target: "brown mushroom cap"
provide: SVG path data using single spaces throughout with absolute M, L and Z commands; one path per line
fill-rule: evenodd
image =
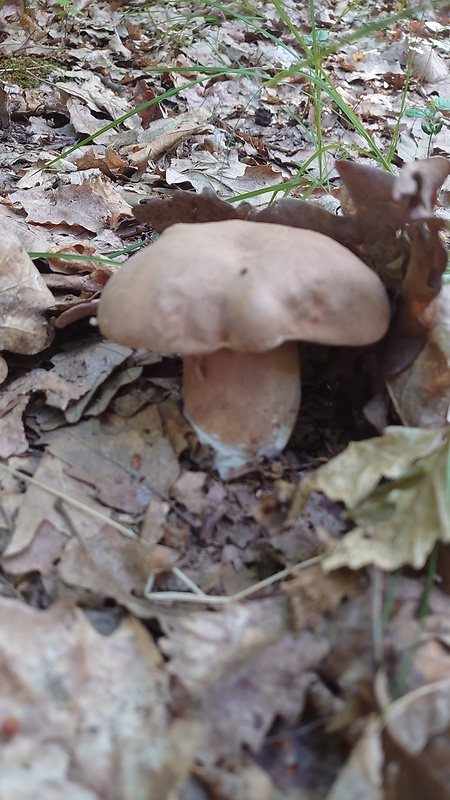
M 334 240 L 317 232 L 266 223 L 232 220 L 197 224 L 177 224 L 167 229 L 157 241 L 129 259 L 106 285 L 98 308 L 98 321 L 103 334 L 116 341 L 134 347 L 146 347 L 166 353 L 201 354 L 224 348 L 245 352 L 259 352 L 275 348 L 284 341 L 297 340 L 336 345 L 365 345 L 378 340 L 386 333 L 390 319 L 389 304 L 385 290 L 377 275 L 352 253 Z

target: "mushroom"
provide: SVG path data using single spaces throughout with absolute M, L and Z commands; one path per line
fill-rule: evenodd
M 385 335 L 390 319 L 388 296 L 378 276 L 350 251 L 322 233 L 275 224 L 231 220 L 196 224 L 176 224 L 167 229 L 156 242 L 136 254 L 107 282 L 98 307 L 98 320 L 102 334 L 121 344 L 183 355 L 183 389 L 184 413 L 202 442 L 214 447 L 216 470 L 225 479 L 247 464 L 279 454 L 288 442 L 300 407 L 301 389 L 297 341 L 356 346 L 371 344 Z

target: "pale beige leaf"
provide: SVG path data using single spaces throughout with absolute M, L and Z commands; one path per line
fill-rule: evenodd
M 331 499 L 343 501 L 348 508 L 354 506 L 374 490 L 382 478 L 396 479 L 418 459 L 427 456 L 444 442 L 443 430 L 425 430 L 392 426 L 385 429 L 383 436 L 352 443 L 339 455 L 301 481 L 294 499 L 288 522 L 294 523 L 303 508 L 304 502 L 312 491 L 321 491 Z
M 381 735 L 382 729 L 380 720 L 373 719 L 368 722 L 362 735 L 355 746 L 348 761 L 341 771 L 326 800 L 383 800 L 384 796 L 383 783 L 383 774 L 384 756 Z
M 391 427 L 379 438 L 352 444 L 341 454 L 302 482 L 296 495 L 290 517 L 302 512 L 304 501 L 312 490 L 320 491 L 335 500 L 343 500 L 349 511 L 348 516 L 358 525 L 336 543 L 332 553 L 323 562 L 324 569 L 330 570 L 346 566 L 356 570 L 368 564 L 374 564 L 382 569 L 393 570 L 407 563 L 421 569 L 437 541 L 450 542 L 450 503 L 448 497 L 447 481 L 449 438 L 447 429 L 427 430 Z
M 0 335 L 0 348 L 22 354 L 35 354 L 46 348 L 52 342 L 53 334 L 42 313 L 54 303 L 53 296 L 46 286 L 40 274 L 15 235 L 4 229 L 1 238 L 0 273 L 0 310 L 1 314 Z
M 202 698 L 207 690 L 239 664 L 256 655 L 289 632 L 290 618 L 286 601 L 280 599 L 267 599 L 245 604 L 231 603 L 218 612 L 200 611 L 194 615 L 183 615 L 177 619 L 162 613 L 159 618 L 166 634 L 161 643 L 161 649 L 170 659 L 168 667 L 171 674 L 175 676 L 194 697 Z
M 199 725 L 181 720 L 171 725 L 167 706 L 169 695 L 168 678 L 164 675 L 161 658 L 146 629 L 137 620 L 127 619 L 109 636 L 99 635 L 82 612 L 65 603 L 56 603 L 48 611 L 37 611 L 17 601 L 0 598 L 2 625 L 0 629 L 0 712 L 2 719 L 13 718 L 18 721 L 18 727 L 1 749 L 2 797 L 17 797 L 16 790 L 30 788 L 30 773 L 36 797 L 56 797 L 45 793 L 49 775 L 61 786 L 62 796 L 82 800 L 107 797 L 112 800 L 176 800 L 178 788 L 187 776 L 201 737 Z M 45 761 L 49 770 L 39 768 Z
M 335 551 L 322 563 L 327 570 L 343 566 L 357 569 L 368 564 L 373 564 L 385 570 L 394 570 L 408 563 L 418 570 L 422 568 L 437 542 L 450 542 L 450 501 L 448 495 L 448 479 L 449 445 L 445 441 L 435 452 L 421 459 L 397 479 L 382 484 L 364 500 L 350 509 L 350 513 L 358 526 L 337 543 Z

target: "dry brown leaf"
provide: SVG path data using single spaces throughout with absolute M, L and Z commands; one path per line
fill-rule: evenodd
M 36 797 L 74 797 L 80 800 L 107 797 L 111 800 L 149 800 L 176 800 L 178 789 L 188 775 L 201 735 L 199 725 L 181 720 L 171 725 L 167 708 L 169 683 L 163 672 L 161 658 L 146 629 L 137 620 L 127 619 L 108 637 L 96 632 L 82 612 L 65 603 L 56 603 L 48 611 L 37 611 L 15 600 L 0 599 L 2 622 L 0 633 L 1 669 L 0 710 L 2 720 L 15 720 L 14 729 L 1 748 L 2 794 L 6 797 L 29 797 L 30 781 Z M 58 792 L 49 795 L 46 788 L 53 783 Z
M 286 198 L 273 202 L 266 208 L 258 209 L 245 202 L 235 206 L 220 199 L 215 192 L 205 187 L 199 194 L 178 190 L 174 191 L 170 198 L 152 198 L 133 207 L 133 214 L 139 220 L 150 223 L 155 230 L 161 232 L 171 225 L 181 222 L 196 223 L 234 219 L 248 219 L 254 221 L 288 225 L 292 227 L 311 229 L 327 235 L 343 244 L 359 241 L 359 234 L 352 220 L 346 217 L 338 217 L 317 205 L 292 198 Z
M 435 737 L 442 736 L 448 737 L 450 733 L 450 678 L 446 678 L 421 687 L 408 693 L 385 709 L 385 719 L 389 733 L 397 744 L 407 753 L 411 756 L 418 756 L 423 753 L 427 746 Z
M 282 584 L 282 588 L 289 599 L 293 616 L 293 625 L 297 631 L 316 629 L 323 619 L 324 615 L 328 614 L 346 598 L 356 595 L 361 589 L 360 578 L 344 570 L 329 575 L 325 582 L 322 569 L 319 564 L 301 572 L 291 580 Z
M 380 721 L 372 718 L 367 724 L 361 737 L 355 746 L 347 763 L 343 768 L 331 790 L 328 794 L 326 800 L 378 800 L 383 800 L 385 796 L 383 788 L 384 777 L 383 773 L 384 761 L 383 749 L 381 736 L 382 726 Z
M 88 135 L 95 134 L 100 128 L 99 119 L 92 114 L 87 105 L 76 98 L 70 97 L 67 101 L 66 106 L 69 113 L 71 123 L 76 131 Z M 111 137 L 110 132 L 96 136 L 96 143 L 100 145 L 106 142 L 109 142 Z
M 132 208 L 115 188 L 110 179 L 103 175 L 96 175 L 90 182 L 93 192 L 104 199 L 108 210 L 107 223 L 111 229 L 115 229 L 122 218 L 131 217 L 132 213 Z
M 393 186 L 392 195 L 394 200 L 400 203 L 407 197 L 409 206 L 408 213 L 409 221 L 427 220 L 433 217 L 438 191 L 450 172 L 450 160 L 441 156 L 435 156 L 423 161 L 414 161 L 404 164 Z
M 77 69 L 71 70 L 71 76 L 74 80 L 57 81 L 56 85 L 59 89 L 63 102 L 70 97 L 80 98 L 94 112 L 107 112 L 112 119 L 116 119 L 132 109 L 126 97 L 120 95 L 105 85 L 100 76 L 91 70 Z M 137 127 L 141 121 L 133 116 L 125 122 L 128 127 Z M 109 131 L 111 137 L 117 136 L 116 131 Z
M 0 457 L 4 458 L 8 458 L 13 455 L 18 455 L 27 451 L 29 446 L 24 427 L 23 415 L 29 401 L 29 396 L 12 395 L 6 391 L 6 398 L 3 394 L 2 400 L 6 401 L 3 412 L 0 418 Z M 25 379 L 25 382 L 30 382 Z
M 166 182 L 170 185 L 179 185 L 188 182 L 199 192 L 205 188 L 210 188 L 225 197 L 247 193 L 255 193 L 251 198 L 251 202 L 256 205 L 265 205 L 265 195 L 257 193 L 261 189 L 283 183 L 281 172 L 270 164 L 250 166 L 239 160 L 237 153 L 232 152 L 225 160 L 223 152 L 216 154 L 205 151 L 196 150 L 189 158 L 173 159 L 165 174 Z
M 77 421 L 82 415 L 98 388 L 107 378 L 115 367 L 123 362 L 132 353 L 131 349 L 107 342 L 69 344 L 65 352 L 59 353 L 52 359 L 55 366 L 53 370 L 36 369 L 9 384 L 0 397 L 0 457 L 6 458 L 25 452 L 28 448 L 28 443 L 25 433 L 23 416 L 31 397 L 37 393 L 44 393 L 47 405 L 64 411 L 67 419 L 72 422 Z M 108 386 L 105 391 L 108 396 Z
M 267 773 L 248 757 L 240 760 L 239 764 L 200 765 L 196 766 L 195 773 L 201 779 L 202 785 L 206 786 L 213 794 L 208 796 L 224 800 L 311 800 L 308 796 L 294 790 L 277 790 Z
M 36 521 L 30 529 L 30 534 L 34 535 L 29 545 L 15 555 L 7 556 L 2 559 L 2 567 L 11 575 L 21 575 L 37 571 L 44 579 L 54 574 L 56 561 L 60 558 L 61 553 L 68 539 L 68 535 L 63 533 L 51 523 L 45 519 L 36 526 Z M 35 510 L 39 512 L 40 508 Z
M 20 553 L 18 572 L 25 562 L 30 569 L 37 569 L 39 564 L 43 567 L 43 557 L 38 544 L 34 547 L 27 551 L 40 527 L 44 524 L 49 524 L 68 538 L 71 534 L 71 530 L 55 506 L 56 500 L 54 495 L 38 486 L 28 483 L 14 522 L 12 538 L 3 554 L 2 563 L 5 569 L 14 572 L 15 563 L 14 558 Z M 42 458 L 33 477 L 44 485 L 54 489 L 89 507 L 96 504 L 90 495 L 87 485 L 68 476 L 64 471 L 64 464 L 57 458 L 46 452 Z M 50 569 L 50 562 L 47 562 L 46 571 Z M 103 514 L 107 511 L 102 508 Z
M 188 691 L 193 697 L 202 699 L 207 691 L 234 669 L 289 633 L 290 619 L 286 600 L 282 597 L 251 602 L 244 605 L 231 603 L 219 611 L 200 611 L 193 615 L 184 615 L 175 619 L 161 612 L 158 616 L 166 636 L 160 641 L 162 651 L 170 659 L 168 669 Z
M 167 496 L 179 473 L 179 464 L 170 445 L 163 435 L 157 406 L 149 406 L 132 417 L 119 417 L 111 412 L 106 419 L 93 418 L 78 423 L 78 425 L 48 434 L 46 438 L 48 442 L 47 452 L 60 458 L 66 473 L 94 487 L 96 496 L 104 505 L 135 515 L 142 515 L 153 494 Z
M 240 218 L 239 210 L 222 200 L 210 189 L 204 189 L 199 194 L 177 190 L 168 198 L 152 198 L 132 207 L 133 215 L 139 220 L 150 224 L 157 232 L 161 233 L 168 227 L 179 222 L 196 223 Z
M 202 716 L 209 724 L 208 744 L 202 751 L 202 763 L 214 763 L 218 758 L 229 759 L 239 758 L 242 747 L 256 753 L 261 749 L 268 732 L 277 718 L 293 724 L 301 718 L 309 685 L 312 679 L 312 673 L 328 653 L 329 645 L 324 637 L 306 631 L 296 636 L 288 634 L 236 667 L 230 664 L 226 675 L 211 688 L 202 705 Z
M 89 515 L 67 505 L 65 512 L 72 525 L 74 535 L 67 543 L 61 554 L 58 566 L 58 574 L 65 583 L 75 588 L 81 587 L 90 591 L 95 596 L 103 598 L 111 598 L 137 616 L 143 618 L 152 616 L 153 610 L 151 605 L 143 599 L 143 593 L 153 567 L 151 548 L 138 539 L 127 538 L 124 534 L 105 524 L 96 524 Z
M 396 411 L 404 425 L 415 427 L 441 427 L 450 421 L 450 285 L 444 285 L 441 291 L 424 312 L 424 322 L 428 329 L 427 340 L 424 348 L 411 365 L 399 373 L 386 378 L 386 384 Z
M 421 800 L 428 797 L 434 800 L 447 800 L 449 793 L 448 751 L 450 744 L 450 679 L 446 677 L 408 693 L 398 700 L 388 705 L 383 711 L 387 732 L 397 763 L 397 795 L 398 799 L 407 797 L 413 800 Z
M 289 524 L 302 512 L 305 500 L 311 491 L 321 491 L 334 500 L 343 500 L 349 511 L 348 515 L 357 525 L 335 544 L 333 552 L 324 559 L 323 566 L 327 571 L 342 567 L 357 569 L 368 564 L 374 564 L 382 569 L 393 570 L 407 564 L 421 569 L 437 541 L 447 542 L 450 535 L 450 507 L 446 492 L 449 441 L 447 428 L 426 430 L 391 426 L 387 428 L 381 437 L 351 444 L 339 455 L 301 482 L 294 499 Z
M 171 491 L 171 495 L 175 500 L 183 505 L 193 514 L 201 514 L 211 506 L 211 502 L 206 496 L 204 491 L 207 474 L 203 472 L 196 472 L 184 471 L 174 484 Z
M 146 160 L 154 159 L 160 154 L 169 150 L 182 140 L 199 131 L 207 125 L 212 116 L 211 110 L 200 108 L 169 117 L 152 121 L 145 130 L 140 132 L 137 136 L 137 144 L 126 147 L 120 148 L 121 155 L 125 154 L 130 158 L 133 153 L 133 149 L 140 150 L 145 150 Z
M 0 307 L 1 311 L 0 348 L 17 353 L 26 354 L 38 353 L 47 347 L 53 339 L 53 333 L 41 313 L 54 303 L 53 296 L 46 286 L 40 274 L 15 235 L 3 229 L 0 263 Z
M 353 442 L 339 455 L 302 480 L 295 493 L 287 524 L 294 524 L 297 518 L 302 512 L 307 498 L 312 491 L 322 491 L 330 498 L 343 501 L 347 507 L 351 507 L 362 501 L 375 489 L 382 478 L 395 479 L 399 477 L 419 458 L 425 458 L 441 445 L 445 437 L 443 431 L 410 430 L 395 426 L 388 427 L 382 437 L 374 438 L 359 442 Z
M 64 410 L 66 418 L 71 423 L 76 422 L 80 419 L 98 390 L 111 375 L 133 352 L 130 348 L 107 341 L 91 341 L 80 340 L 64 345 L 62 351 L 58 353 L 51 359 L 55 369 L 48 375 L 60 376 L 68 394 L 71 389 L 74 395 L 69 396 L 64 405 L 57 402 L 52 393 L 47 396 L 47 402 Z
M 19 190 L 13 193 L 10 197 L 11 201 L 20 205 L 27 213 L 27 221 L 37 223 L 59 225 L 64 223 L 70 226 L 80 227 L 91 232 L 99 232 L 105 227 L 109 214 L 109 209 L 103 197 L 95 192 L 88 180 L 84 180 L 80 185 L 68 185 L 53 189 L 43 191 L 39 189 Z
M 42 483 L 108 516 L 112 509 L 120 509 L 140 518 L 154 493 L 166 495 L 179 474 L 179 464 L 171 448 L 163 436 L 157 407 L 149 407 L 129 419 L 110 414 L 108 425 L 97 419 L 91 419 L 72 428 L 66 428 L 47 434 L 49 444 L 34 477 Z M 56 508 L 54 495 L 30 483 L 27 488 L 16 519 L 12 538 L 4 555 L 3 565 L 7 567 L 8 559 L 29 547 L 40 525 L 46 521 L 67 534 L 72 533 Z M 91 519 L 92 533 L 97 532 L 101 523 Z M 29 558 L 40 558 L 33 550 Z M 95 499 L 97 494 L 100 502 Z
M 432 45 L 421 41 L 420 46 L 416 46 L 411 49 L 413 75 L 421 81 L 428 83 L 440 82 L 447 78 L 449 73 L 448 67 L 446 61 L 433 49 Z
M 0 457 L 6 458 L 25 452 L 28 448 L 28 442 L 25 433 L 23 416 L 31 397 L 36 393 L 42 392 L 45 396 L 48 405 L 60 409 L 66 409 L 70 402 L 76 400 L 86 391 L 86 387 L 59 375 L 55 372 L 37 368 L 20 378 L 12 382 L 3 391 L 0 397 Z
M 337 162 L 337 168 L 354 203 L 354 208 L 348 210 L 362 234 L 361 256 L 380 274 L 387 286 L 400 295 L 398 310 L 393 326 L 385 343 L 384 366 L 385 374 L 393 374 L 409 365 L 420 351 L 425 341 L 425 332 L 421 319 L 422 312 L 439 291 L 447 260 L 446 251 L 439 237 L 441 222 L 432 216 L 438 188 L 450 171 L 450 163 L 445 159 L 436 157 L 405 166 L 398 177 L 366 165 L 347 161 Z M 415 347 L 414 339 L 419 339 Z

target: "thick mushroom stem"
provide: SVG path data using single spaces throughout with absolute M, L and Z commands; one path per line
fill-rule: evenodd
M 215 467 L 222 478 L 226 479 L 245 466 L 266 457 L 274 457 L 283 450 L 292 432 L 300 404 L 301 395 L 300 372 L 297 346 L 295 342 L 287 341 L 275 349 L 258 353 L 238 352 L 226 349 L 203 355 L 185 356 L 183 374 L 184 413 L 196 432 L 200 442 L 211 446 L 215 453 Z

